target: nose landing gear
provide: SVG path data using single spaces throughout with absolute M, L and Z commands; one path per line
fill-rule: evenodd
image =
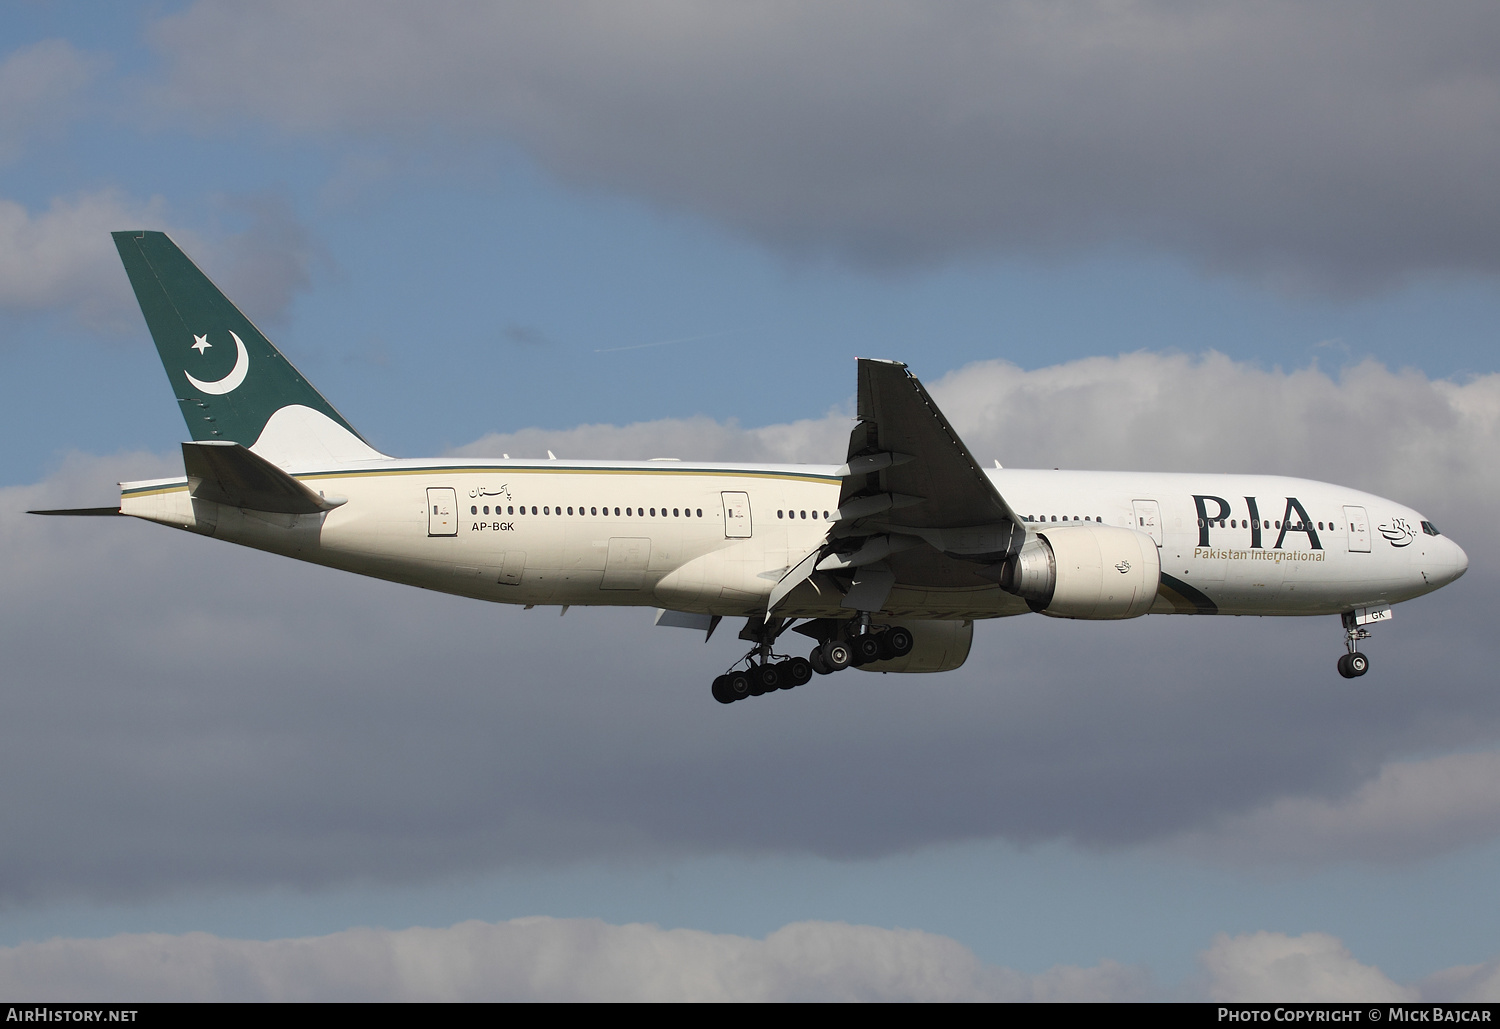
M 1346 637 L 1347 653 L 1339 658 L 1337 666 L 1340 675 L 1346 678 L 1354 678 L 1362 676 L 1369 670 L 1369 660 L 1366 655 L 1357 651 L 1358 641 L 1370 638 L 1371 633 L 1357 622 L 1355 612 L 1344 612 L 1341 617 Z

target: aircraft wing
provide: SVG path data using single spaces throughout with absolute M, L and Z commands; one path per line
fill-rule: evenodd
M 917 378 L 902 363 L 863 359 L 858 362 L 857 425 L 851 434 L 846 462 L 838 471 L 843 480 L 836 519 L 823 544 L 788 573 L 771 596 L 768 614 L 799 584 L 816 573 L 831 576 L 844 593 L 843 607 L 877 612 L 895 585 L 919 588 L 993 588 L 1000 564 L 1020 547 L 1026 535 L 1022 520 L 1008 505 Z
M 858 363 L 857 425 L 851 434 L 840 500 L 841 511 L 870 496 L 888 494 L 905 499 L 892 503 L 901 525 L 936 529 L 1019 521 L 917 378 L 900 362 L 860 359 Z

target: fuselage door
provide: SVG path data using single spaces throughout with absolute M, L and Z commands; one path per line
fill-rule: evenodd
M 1371 548 L 1368 517 L 1365 508 L 1356 506 L 1345 506 L 1343 510 L 1348 527 L 1347 538 L 1349 552 L 1358 552 L 1369 553 Z
M 429 536 L 456 536 L 458 531 L 457 514 L 457 497 L 455 488 L 427 488 Z
M 723 501 L 726 538 L 737 539 L 752 537 L 752 525 L 751 512 L 748 494 L 743 492 L 723 492 L 721 496 Z
M 1139 531 L 1150 535 L 1159 549 L 1163 544 L 1159 503 L 1153 500 L 1135 500 L 1133 504 L 1133 512 L 1136 523 L 1135 528 Z

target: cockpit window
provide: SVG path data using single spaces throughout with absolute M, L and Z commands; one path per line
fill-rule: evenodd
M 1441 535 L 1439 531 L 1433 523 L 1429 521 L 1423 520 L 1420 524 L 1425 534 L 1432 536 L 1437 536 Z

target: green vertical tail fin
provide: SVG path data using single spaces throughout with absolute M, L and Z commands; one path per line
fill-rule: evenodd
M 235 441 L 279 465 L 302 467 L 382 458 L 164 232 L 127 231 L 111 233 L 194 441 Z

